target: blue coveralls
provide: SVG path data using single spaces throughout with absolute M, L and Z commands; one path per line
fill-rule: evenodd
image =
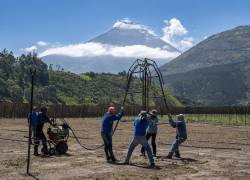
M 37 122 L 37 118 L 40 112 L 33 112 L 30 114 L 29 112 L 28 119 L 31 124 L 32 138 L 34 139 L 36 135 L 36 128 Z
M 134 121 L 134 135 L 133 139 L 128 148 L 127 157 L 126 155 L 125 163 L 129 163 L 131 156 L 135 148 L 138 144 L 141 144 L 142 146 L 146 151 L 149 158 L 149 160 L 150 164 L 154 163 L 154 161 L 152 151 L 148 142 L 146 138 L 146 131 L 148 127 L 149 123 L 146 117 L 136 117 Z
M 179 152 L 179 145 L 184 142 L 187 138 L 186 124 L 184 120 L 177 120 L 175 121 L 171 119 L 173 118 L 170 118 L 169 121 L 170 125 L 174 128 L 176 128 L 176 138 L 171 147 L 171 148 L 170 152 L 173 153 Z
M 49 122 L 49 119 L 46 113 L 40 113 L 37 118 L 36 133 L 35 139 L 36 138 L 34 149 L 36 152 L 40 141 L 42 141 L 43 147 L 45 151 L 46 154 L 48 150 L 46 141 L 47 141 L 46 137 L 43 131 L 43 127 L 45 123 Z
M 104 149 L 106 156 L 107 160 L 112 159 L 110 160 L 115 160 L 115 157 L 113 153 L 112 144 L 112 134 L 113 122 L 121 119 L 124 113 L 122 112 L 121 112 L 114 115 L 110 115 L 109 113 L 105 113 L 102 120 L 101 129 L 101 135 L 104 142 Z

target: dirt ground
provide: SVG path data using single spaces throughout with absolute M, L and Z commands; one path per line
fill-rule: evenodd
M 156 168 L 152 169 L 148 168 L 148 160 L 140 156 L 140 147 L 136 147 L 131 160 L 131 165 L 112 164 L 106 163 L 103 149 L 99 149 L 94 151 L 88 151 L 80 147 L 74 139 L 70 138 L 68 143 L 69 147 L 68 154 L 63 156 L 39 157 L 32 156 L 31 163 L 31 170 L 32 176 L 27 176 L 26 173 L 27 142 L 11 141 L 5 139 L 13 139 L 28 140 L 23 137 L 27 135 L 27 124 L 25 119 L 0 119 L 0 179 L 100 179 L 198 179 L 250 179 L 250 126 L 229 126 L 193 123 L 188 123 L 188 139 L 181 148 L 181 152 L 183 159 L 178 159 L 168 160 L 164 159 L 175 136 L 175 130 L 167 124 L 159 126 L 159 131 L 157 139 L 158 156 L 156 160 Z M 66 119 L 79 137 L 82 143 L 90 147 L 96 146 L 102 143 L 99 131 L 100 119 L 94 118 L 90 119 Z M 114 151 L 117 158 L 122 161 L 126 154 L 128 145 L 132 137 L 132 122 L 121 122 L 113 140 Z

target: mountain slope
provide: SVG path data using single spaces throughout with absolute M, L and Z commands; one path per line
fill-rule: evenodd
M 158 37 L 153 32 L 143 25 L 137 24 L 125 20 L 116 22 L 111 30 L 101 35 L 96 37 L 85 43 L 50 49 L 40 54 L 43 60 L 47 64 L 59 65 L 65 69 L 65 70 L 77 73 L 93 71 L 91 72 L 107 72 L 116 73 L 128 69 L 135 59 L 140 58 L 144 58 L 146 57 L 155 59 L 159 65 L 162 65 L 180 54 L 178 50 Z
M 250 57 L 250 26 L 239 26 L 239 27 L 220 33 L 214 35 L 201 42 L 192 48 L 176 58 L 172 61 L 162 66 L 161 69 L 164 75 L 186 72 L 191 70 L 198 69 L 206 67 L 210 67 L 216 65 L 234 63 L 244 61 L 248 61 Z
M 250 104 L 250 47 L 250 26 L 241 26 L 231 30 L 216 34 L 203 41 L 197 45 L 170 62 L 160 67 L 164 77 L 164 79 L 167 84 L 177 96 L 208 105 L 229 105 Z
M 119 27 L 114 27 L 109 31 L 99 36 L 98 36 L 88 42 L 96 42 L 118 46 L 122 46 L 139 45 L 144 45 L 150 47 L 157 48 L 155 47 L 162 48 L 163 48 L 170 51 L 178 51 L 178 50 L 155 35 L 145 30 L 141 29 L 127 29 Z
M 104 72 L 115 73 L 121 72 L 128 69 L 135 59 L 131 58 L 121 58 L 109 56 L 89 57 L 72 57 L 60 55 L 51 55 L 43 58 L 43 61 L 47 64 L 60 65 L 64 70 L 79 74 L 83 72 L 93 72 L 100 73 Z

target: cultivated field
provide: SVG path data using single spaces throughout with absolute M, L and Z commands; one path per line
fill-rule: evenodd
M 218 125 L 195 123 L 188 123 L 188 128 L 189 136 L 188 140 L 181 149 L 183 159 L 179 160 L 178 159 L 168 160 L 162 159 L 166 154 L 175 135 L 175 130 L 170 128 L 168 124 L 160 125 L 157 143 L 159 156 L 156 160 L 156 169 L 147 169 L 147 160 L 139 156 L 139 147 L 135 150 L 131 160 L 131 165 L 111 164 L 106 163 L 103 150 L 88 151 L 80 147 L 73 138 L 69 138 L 69 150 L 67 156 L 54 156 L 45 158 L 32 156 L 31 162 L 32 162 L 31 170 L 33 177 L 25 176 L 26 166 L 27 143 L 4 140 L 5 139 L 13 139 L 28 140 L 22 137 L 27 136 L 27 124 L 25 119 L 0 119 L 0 179 L 83 179 L 250 179 L 250 126 L 238 126 Z M 81 139 L 81 142 L 91 147 L 101 144 L 101 139 L 99 133 L 99 128 L 100 120 L 94 118 L 90 119 L 66 119 Z M 123 160 L 126 153 L 128 144 L 132 137 L 132 122 L 121 122 L 117 131 L 114 137 L 114 150 L 118 160 Z

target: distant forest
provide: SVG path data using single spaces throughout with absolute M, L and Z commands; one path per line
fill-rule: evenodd
M 0 53 L 0 101 L 7 102 L 29 102 L 30 96 L 30 90 L 31 86 L 30 81 L 30 70 L 36 70 L 34 98 L 35 103 L 44 104 L 62 104 L 69 105 L 92 104 L 119 104 L 122 102 L 125 90 L 127 80 L 126 77 L 126 72 L 121 72 L 117 74 L 87 72 L 89 73 L 76 74 L 69 72 L 64 72 L 62 68 L 58 68 L 54 70 L 52 65 L 48 66 L 35 54 L 29 54 L 16 57 L 10 52 L 5 49 Z M 166 97 L 169 104 L 175 106 L 182 106 L 182 103 L 168 91 L 165 88 Z M 141 96 L 135 95 L 132 103 L 140 104 Z M 159 86 L 155 86 L 151 89 L 153 93 L 159 93 Z M 139 86 L 139 80 L 136 80 L 134 86 Z M 150 102 L 152 105 L 156 102 L 152 101 Z M 132 101 L 130 97 L 127 101 Z

